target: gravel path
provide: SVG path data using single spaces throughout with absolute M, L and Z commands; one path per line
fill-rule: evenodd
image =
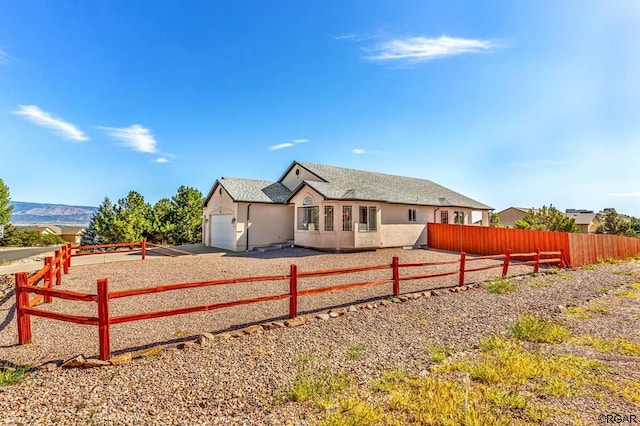
M 218 333 L 287 317 L 287 300 L 112 326 L 112 350 L 128 351 L 159 343 L 170 347 L 156 356 L 138 359 L 129 364 L 92 369 L 67 369 L 41 370 L 30 373 L 25 381 L 0 389 L 0 424 L 293 424 L 309 415 L 306 404 L 281 401 L 300 367 L 300 357 L 313 357 L 319 368 L 345 372 L 364 386 L 386 371 L 400 367 L 418 373 L 428 368 L 426 344 L 442 344 L 457 352 L 473 351 L 481 337 L 503 331 L 524 312 L 559 317 L 564 306 L 580 305 L 596 297 L 622 307 L 619 301 L 601 294 L 604 287 L 615 289 L 640 279 L 639 261 L 539 276 L 513 277 L 518 289 L 507 295 L 495 295 L 480 287 L 457 293 L 442 291 L 440 296 L 381 305 L 391 292 L 391 284 L 300 299 L 299 311 L 312 319 L 303 327 L 276 329 L 232 339 L 217 339 L 209 344 L 177 350 L 174 344 L 203 332 Z M 299 271 L 390 263 L 392 256 L 399 256 L 401 263 L 458 259 L 456 255 L 437 251 L 384 249 L 373 252 L 346 254 L 326 254 L 300 249 L 244 256 L 206 255 L 194 257 L 72 267 L 71 273 L 63 278 L 63 289 L 94 292 L 97 278 L 108 277 L 111 290 L 230 277 L 287 274 L 290 263 L 297 263 Z M 10 300 L 4 297 L 0 308 L 3 321 L 0 336 L 0 360 L 19 365 L 38 365 L 51 360 L 64 360 L 76 354 L 97 355 L 97 329 L 32 317 L 34 344 L 15 346 L 16 332 Z M 167 293 L 168 297 L 149 296 L 112 300 L 112 315 L 171 308 L 268 294 L 287 293 L 288 282 L 241 284 Z M 622 336 L 640 342 L 637 300 L 629 298 L 630 305 L 608 316 L 609 326 L 596 323 L 567 321 L 570 327 L 603 337 Z M 301 280 L 300 288 L 388 278 L 390 271 L 376 271 L 341 277 Z M 403 294 L 456 285 L 458 276 L 402 283 Z M 57 300 L 45 308 L 95 316 L 95 305 Z M 351 304 L 361 308 L 326 322 L 312 317 L 316 314 Z M 470 274 L 466 282 L 491 279 L 499 269 Z M 364 348 L 358 360 L 349 359 L 348 348 L 354 344 Z M 637 362 L 627 374 L 640 376 Z M 608 409 L 630 409 L 610 401 Z M 531 267 L 518 267 L 513 273 L 527 273 Z M 376 309 L 363 309 L 365 303 L 376 304 Z M 447 265 L 438 270 L 450 270 L 457 265 Z M 426 272 L 413 269 L 410 274 Z

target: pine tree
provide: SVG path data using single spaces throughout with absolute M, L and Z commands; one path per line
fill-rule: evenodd
M 602 223 L 595 232 L 601 234 L 619 235 L 626 236 L 636 237 L 638 236 L 632 227 L 632 222 L 620 216 L 615 209 L 609 209 L 604 215 Z
M 0 177 L 0 226 L 8 224 L 11 218 L 13 207 L 10 203 L 10 192 L 8 186 L 5 185 L 3 180 Z
M 575 233 L 579 231 L 574 219 L 567 216 L 551 205 L 548 207 L 544 206 L 538 210 L 532 209 L 521 219 L 514 223 L 514 228 L 522 229 L 562 232 L 570 232 Z
M 200 243 L 202 238 L 202 207 L 204 200 L 202 193 L 197 189 L 189 187 L 181 186 L 171 200 L 172 209 L 171 214 L 171 223 L 173 224 L 172 237 L 173 244 L 187 244 Z

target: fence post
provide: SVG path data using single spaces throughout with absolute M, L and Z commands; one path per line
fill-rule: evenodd
M 460 261 L 459 280 L 459 284 L 460 286 L 464 285 L 465 264 L 466 262 L 466 254 L 465 252 L 461 252 L 460 257 Z
M 48 289 L 52 289 L 52 284 L 53 276 L 52 272 L 53 266 L 53 262 L 52 264 L 53 258 L 50 256 L 46 256 L 44 262 L 45 267 L 48 268 L 44 275 L 44 283 L 43 287 Z M 44 303 L 52 303 L 52 296 L 44 296 Z
M 55 253 L 55 257 L 56 261 L 55 264 L 57 265 L 56 278 L 56 285 L 60 285 L 62 280 L 62 265 L 63 261 L 60 250 L 56 250 Z
M 141 260 L 145 260 L 146 254 L 146 240 L 144 239 L 142 239 L 141 244 Z
M 108 279 L 104 278 L 97 281 L 97 292 L 98 314 L 98 325 L 99 343 L 100 359 L 105 361 L 110 359 L 110 344 L 109 321 Z
M 505 277 L 507 276 L 509 264 L 510 262 L 511 250 L 506 248 L 504 262 L 503 267 L 502 276 Z
M 31 343 L 31 330 L 30 315 L 23 312 L 23 308 L 29 306 L 29 293 L 23 290 L 23 287 L 28 285 L 28 276 L 26 272 L 20 272 L 15 274 L 16 313 L 18 334 L 18 343 L 21 345 Z
M 568 265 L 567 261 L 566 263 L 565 253 L 565 249 L 561 247 L 560 252 L 560 263 L 559 267 L 562 268 L 566 268 Z
M 63 257 L 62 260 L 63 273 L 66 275 L 69 271 L 68 262 L 68 257 L 70 256 L 69 245 L 63 245 L 62 248 Z
M 392 267 L 393 289 L 393 295 L 397 297 L 400 293 L 400 289 L 399 268 L 399 258 L 397 257 L 393 257 L 392 262 Z
M 538 274 L 539 268 L 540 254 L 540 250 L 541 249 L 537 248 L 535 250 L 534 262 L 535 260 L 534 267 L 534 273 Z
M 73 251 L 72 246 L 70 242 L 67 246 L 68 248 L 67 256 L 66 269 L 66 273 L 68 273 L 68 271 L 71 265 L 72 249 Z
M 290 312 L 289 317 L 294 319 L 297 315 L 297 265 L 293 264 L 290 267 L 290 302 L 289 306 Z

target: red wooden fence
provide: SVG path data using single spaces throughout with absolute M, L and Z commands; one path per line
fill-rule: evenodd
M 36 287 L 24 272 L 16 274 L 16 303 L 18 326 L 18 340 L 20 344 L 30 343 L 32 338 L 30 319 L 31 315 L 80 324 L 98 326 L 100 359 L 107 361 L 110 357 L 110 325 L 128 322 L 218 309 L 247 304 L 285 299 L 289 298 L 289 315 L 291 319 L 297 316 L 297 302 L 300 297 L 379 285 L 392 284 L 392 295 L 400 295 L 400 283 L 404 281 L 433 278 L 451 275 L 459 275 L 458 285 L 464 285 L 466 273 L 496 268 L 502 269 L 503 277 L 508 273 L 509 264 L 518 259 L 518 265 L 531 265 L 537 273 L 540 264 L 564 264 L 562 252 L 542 252 L 538 249 L 532 253 L 511 254 L 510 249 L 504 254 L 489 256 L 469 258 L 462 252 L 459 260 L 443 262 L 399 263 L 397 256 L 388 264 L 329 270 L 299 272 L 295 264 L 291 265 L 289 275 L 282 275 L 236 278 L 197 282 L 171 284 L 146 288 L 109 292 L 107 278 L 97 280 L 97 294 L 86 294 L 70 291 Z M 283 280 L 289 280 L 289 292 L 246 299 L 153 312 L 116 316 L 110 316 L 109 300 L 155 293 L 210 286 Z M 35 303 L 29 301 L 29 292 L 50 298 L 54 297 L 68 300 L 97 303 L 97 317 L 83 316 L 46 311 L 34 307 Z M 353 283 L 299 290 L 298 286 L 299 280 L 315 277 L 324 277 L 387 269 L 392 269 L 391 277 L 372 281 Z M 428 267 L 455 263 L 458 267 L 451 271 L 407 276 L 401 276 L 400 268 Z M 466 267 L 470 262 L 489 259 L 502 261 L 495 264 L 473 268 Z
M 537 248 L 546 251 L 564 249 L 566 260 L 570 267 L 578 267 L 583 265 L 596 263 L 600 259 L 614 258 L 619 259 L 626 259 L 640 254 L 640 239 L 636 238 L 607 235 L 583 234 L 486 227 L 451 224 L 428 223 L 428 248 L 452 251 L 459 251 L 483 255 L 502 253 L 508 248 L 518 252 L 530 252 Z

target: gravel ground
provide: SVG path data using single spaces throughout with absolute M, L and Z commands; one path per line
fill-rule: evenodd
M 401 367 L 417 374 L 428 369 L 427 343 L 442 344 L 459 354 L 475 350 L 481 337 L 503 331 L 523 313 L 535 313 L 562 319 L 575 334 L 587 333 L 604 338 L 621 336 L 640 342 L 640 319 L 637 299 L 602 295 L 602 288 L 616 289 L 640 279 L 640 261 L 553 274 L 511 277 L 518 290 L 506 295 L 495 295 L 480 287 L 461 292 L 439 291 L 442 295 L 381 306 L 391 292 L 391 284 L 299 299 L 299 312 L 311 318 L 304 327 L 276 329 L 232 339 L 218 339 L 205 345 L 178 350 L 175 344 L 203 332 L 218 333 L 285 318 L 289 309 L 287 300 L 111 326 L 111 346 L 116 353 L 161 344 L 168 348 L 155 357 L 137 359 L 129 364 L 92 369 L 67 369 L 39 370 L 29 373 L 25 381 L 0 389 L 0 424 L 295 424 L 313 414 L 305 403 L 282 402 L 282 397 L 293 381 L 302 356 L 312 356 L 323 369 L 346 372 L 364 387 L 387 370 Z M 110 290 L 242 276 L 281 275 L 288 273 L 290 263 L 296 263 L 300 272 L 304 271 L 390 263 L 392 256 L 400 256 L 400 263 L 453 260 L 458 256 L 438 251 L 389 249 L 353 254 L 326 254 L 301 249 L 284 250 L 244 256 L 209 255 L 73 267 L 63 279 L 63 289 L 94 292 L 97 278 L 109 277 Z M 51 360 L 63 360 L 79 354 L 94 358 L 98 349 L 96 328 L 32 317 L 33 345 L 15 346 L 17 334 L 9 284 L 0 306 L 0 362 L 36 366 Z M 288 292 L 287 281 L 230 285 L 111 300 L 111 316 Z M 561 313 L 565 306 L 578 306 L 596 298 L 612 306 L 610 315 L 594 320 L 569 320 Z M 300 289 L 350 282 L 362 282 L 390 277 L 390 270 L 300 281 Z M 410 293 L 456 285 L 457 275 L 438 279 L 403 282 L 401 292 Z M 597 402 L 585 401 L 576 410 L 596 414 L 610 410 L 640 410 L 617 400 Z M 40 307 L 61 312 L 95 315 L 95 304 L 56 300 L 53 304 Z M 640 380 L 639 358 L 625 357 L 620 362 L 621 374 Z M 361 309 L 327 321 L 312 318 L 315 314 L 354 304 Z M 468 274 L 467 283 L 491 279 L 499 269 Z M 348 359 L 349 345 L 360 345 L 364 350 L 357 360 Z M 432 272 L 456 269 L 456 264 L 428 269 Z M 509 273 L 526 274 L 531 267 L 515 267 Z M 403 270 L 403 275 L 426 273 L 426 269 Z M 378 305 L 376 309 L 362 309 L 365 303 Z M 477 261 L 478 267 L 492 261 Z

